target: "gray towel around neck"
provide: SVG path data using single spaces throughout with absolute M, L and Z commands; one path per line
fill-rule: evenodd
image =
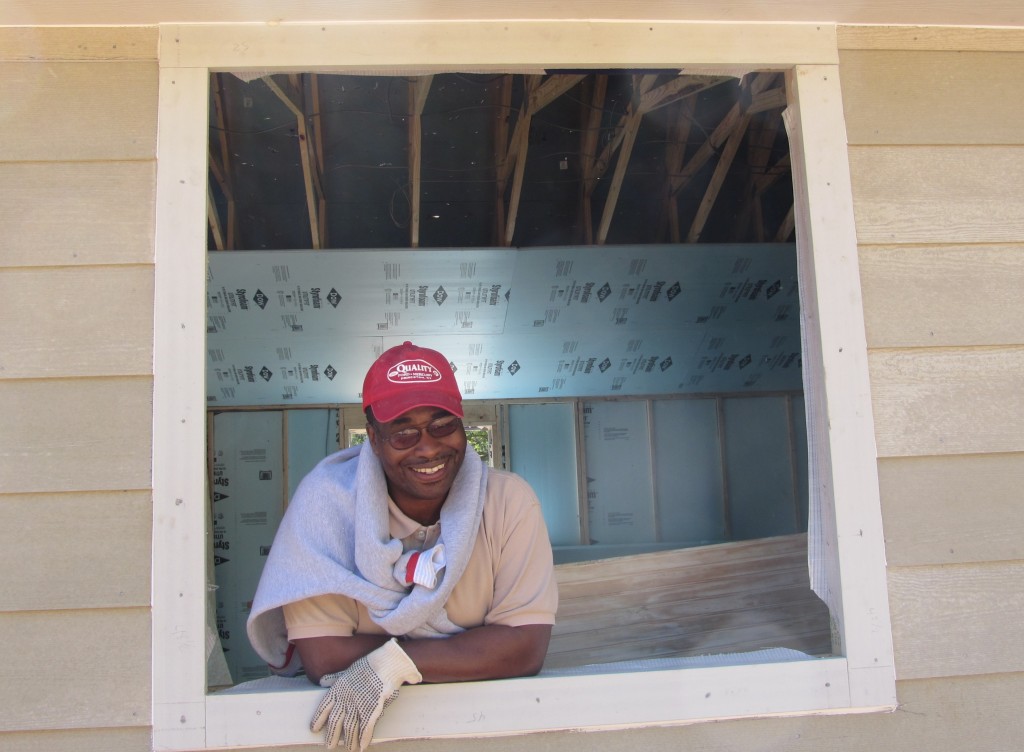
M 403 552 L 402 541 L 390 538 L 387 484 L 383 469 L 369 446 L 363 445 L 339 451 L 323 459 L 300 483 L 277 532 L 257 589 L 247 624 L 248 637 L 257 653 L 274 669 L 293 674 L 297 666 L 285 667 L 289 648 L 282 606 L 302 599 L 325 594 L 344 594 L 366 605 L 372 620 L 393 636 L 437 637 L 463 630 L 449 620 L 444 607 L 454 587 L 465 570 L 474 546 L 483 508 L 487 477 L 486 466 L 468 444 L 465 458 L 441 511 L 441 540 L 444 544 L 448 563 L 435 590 L 416 585 L 410 591 L 393 576 L 393 566 Z

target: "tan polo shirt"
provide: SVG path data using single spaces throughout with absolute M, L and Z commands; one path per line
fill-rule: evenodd
M 536 624 L 554 624 L 558 598 L 553 569 L 551 549 L 539 502 L 531 487 L 519 476 L 499 470 L 489 469 L 481 522 L 476 541 L 465 572 L 454 588 L 446 606 L 449 620 L 464 628 L 495 624 L 513 626 Z M 372 621 L 364 605 L 344 595 L 321 595 L 288 604 L 283 607 L 289 640 L 327 636 L 350 636 L 354 634 L 385 634 L 384 630 Z M 441 535 L 441 523 L 425 527 L 405 515 L 389 498 L 389 526 L 392 537 L 403 541 L 405 551 L 431 548 Z

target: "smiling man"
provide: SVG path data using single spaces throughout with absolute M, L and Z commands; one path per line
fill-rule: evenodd
M 277 672 L 291 674 L 303 667 L 310 680 L 329 688 L 310 725 L 314 732 L 326 726 L 325 743 L 362 751 L 368 746 L 377 720 L 404 683 L 443 682 L 505 678 L 535 674 L 542 667 L 558 602 L 550 546 L 537 497 L 526 482 L 512 473 L 487 468 L 468 444 L 463 423 L 462 399 L 450 364 L 439 352 L 407 342 L 383 353 L 368 370 L 362 388 L 368 443 L 327 456 L 300 484 L 280 526 L 257 591 L 249 620 L 249 637 L 256 650 Z

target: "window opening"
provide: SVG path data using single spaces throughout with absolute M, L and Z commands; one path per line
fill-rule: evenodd
M 792 512 L 784 523 L 771 522 L 797 493 L 790 484 L 765 506 L 766 490 L 793 481 L 793 467 L 807 467 L 790 443 L 786 404 L 766 396 L 774 386 L 801 389 L 795 247 L 786 243 L 793 231 L 787 142 L 780 115 L 785 95 L 782 74 L 764 71 L 739 78 L 679 75 L 677 71 L 554 73 L 545 76 L 446 74 L 411 77 L 310 74 L 243 77 L 224 72 L 211 75 L 207 403 L 251 406 L 351 398 L 373 354 L 408 336 L 451 355 L 466 397 L 514 398 L 547 393 L 569 408 L 553 423 L 528 424 L 551 406 L 510 407 L 510 437 L 500 461 L 537 485 L 560 563 L 800 532 Z M 466 420 L 469 442 L 489 465 L 495 465 L 494 423 Z M 347 446 L 366 441 L 361 417 L 351 414 L 344 431 Z M 703 402 L 630 398 L 637 386 L 666 396 L 708 396 Z M 555 360 L 545 381 L 535 381 L 537 352 Z M 515 320 L 515 301 L 532 305 L 533 322 Z M 775 405 L 731 418 L 743 405 Z M 688 460 L 710 447 L 709 464 Z M 685 498 L 696 483 L 703 489 L 699 499 Z M 564 244 L 599 245 L 579 252 Z
M 871 431 L 855 249 L 833 27 L 784 25 L 753 29 L 755 47 L 737 69 L 769 59 L 787 69 L 790 106 L 786 122 L 797 138 L 792 156 L 806 194 L 783 215 L 774 238 L 790 234 L 794 223 L 801 228 L 802 288 L 821 297 L 809 299 L 808 358 L 816 381 L 810 394 L 811 486 L 836 504 L 812 514 L 828 538 L 819 580 L 835 610 L 838 656 L 818 662 L 804 660 L 783 664 L 769 657 L 744 666 L 742 692 L 717 668 L 615 675 L 615 704 L 606 703 L 604 677 L 587 675 L 583 683 L 567 681 L 588 700 L 575 711 L 508 713 L 510 697 L 500 681 L 480 688 L 446 687 L 454 703 L 469 690 L 486 723 L 463 729 L 441 714 L 415 731 L 420 735 L 511 733 L 529 730 L 670 722 L 753 714 L 892 708 L 895 702 Z M 195 253 L 179 253 L 199 246 L 196 222 L 205 199 L 191 178 L 207 149 L 194 126 L 210 88 L 202 79 L 213 64 L 206 41 L 210 28 L 162 30 L 157 236 L 154 469 L 154 744 L 162 749 L 299 743 L 305 739 L 295 719 L 307 713 L 308 691 L 204 694 L 194 657 L 202 643 L 199 601 L 196 511 L 197 437 L 194 415 L 194 362 L 202 349 L 188 311 L 197 309 L 193 280 L 199 269 Z M 208 166 L 215 181 L 207 205 L 211 248 L 233 248 L 239 233 L 239 203 L 229 174 L 226 148 Z M 576 232 L 595 245 L 620 242 L 610 230 L 629 170 L 619 177 L 596 176 L 595 190 L 579 202 L 581 217 Z M 735 40 L 738 30 L 725 25 L 681 26 L 668 47 L 652 35 L 651 59 L 703 58 L 714 45 L 680 46 L 679 38 Z M 529 246 L 516 236 L 525 183 L 511 167 L 493 216 L 508 244 Z M 696 189 L 704 207 L 689 220 L 667 211 L 670 237 L 689 238 L 694 228 L 706 224 L 722 187 L 722 170 L 708 168 L 710 190 Z M 298 247 L 318 247 L 330 234 L 321 228 L 319 181 L 309 171 L 305 189 L 311 241 Z M 754 116 L 786 103 L 785 89 L 742 98 L 741 107 Z M 678 687 L 698 690 L 706 680 L 720 690 L 703 695 L 716 698 L 698 710 L 677 705 Z M 706 141 L 695 153 L 706 167 L 730 129 L 701 125 Z M 603 34 L 607 29 L 577 22 L 551 23 L 567 40 Z M 637 139 L 631 127 L 647 118 L 620 119 L 610 154 Z M 757 181 L 758 187 L 772 186 L 791 163 L 786 154 Z M 432 688 L 419 688 L 405 703 L 414 714 L 435 697 Z M 256 36 L 305 37 L 311 28 L 255 29 Z M 256 67 L 273 68 L 292 47 L 276 45 Z M 410 213 L 409 240 L 394 247 L 419 247 L 421 226 Z M 317 25 L 317 36 L 345 38 L 352 28 Z M 392 717 L 399 736 L 409 734 L 411 719 L 398 709 Z M 638 92 L 661 83 L 646 72 L 634 80 Z M 229 52 L 217 62 L 221 70 L 246 62 Z M 301 113 L 296 119 L 296 142 L 310 142 Z M 606 31 L 629 34 L 636 31 L 630 23 L 611 23 Z M 643 707 L 620 699 L 633 693 L 655 700 Z M 539 695 L 548 696 L 548 682 L 526 680 Z M 533 79 L 534 93 L 552 94 L 542 77 Z M 507 427 L 502 429 L 502 465 L 507 460 Z M 332 64 L 352 64 L 345 55 L 327 55 Z M 668 205 L 679 208 L 682 190 L 669 195 Z M 764 207 L 753 203 L 749 216 L 764 218 Z M 841 535 L 852 525 L 862 533 L 856 538 Z M 839 585 L 844 582 L 856 580 L 855 595 Z M 238 39 L 240 29 L 212 32 Z M 517 112 L 539 122 L 530 106 Z M 528 127 L 517 134 L 531 147 Z M 841 335 L 845 349 L 831 348 Z M 359 35 L 383 32 L 360 28 Z M 823 253 L 827 234 L 831 253 Z

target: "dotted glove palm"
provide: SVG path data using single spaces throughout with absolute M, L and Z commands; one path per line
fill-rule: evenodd
M 399 689 L 403 683 L 417 684 L 423 679 L 415 665 L 395 639 L 391 639 L 381 647 L 355 661 L 347 670 L 326 675 L 320 679 L 321 686 L 330 687 L 313 716 L 310 729 L 317 733 L 326 723 L 325 746 L 330 749 L 338 746 L 340 739 L 348 752 L 362 752 L 369 746 L 375 726 L 382 713 L 399 696 Z

